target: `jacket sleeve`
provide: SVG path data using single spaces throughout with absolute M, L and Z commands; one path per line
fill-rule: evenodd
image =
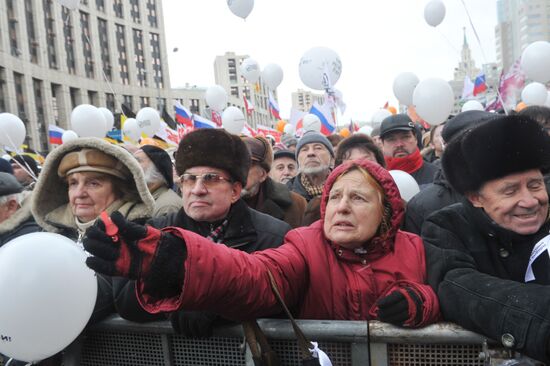
M 550 334 L 550 287 L 533 284 L 527 284 L 495 277 L 478 271 L 474 260 L 458 236 L 452 231 L 461 229 L 453 227 L 453 221 L 432 215 L 425 223 L 422 232 L 426 251 L 428 275 L 428 282 L 436 291 L 445 320 L 454 322 L 465 328 L 485 335 L 497 341 L 501 341 L 503 335 L 512 336 L 515 350 L 540 360 L 548 361 L 547 347 Z
M 163 230 L 179 237 L 184 241 L 187 249 L 187 258 L 185 262 L 185 274 L 182 292 L 173 298 L 163 299 L 150 298 L 143 290 L 143 283 L 138 281 L 138 299 L 142 307 L 150 313 L 171 312 L 182 309 L 187 311 L 196 310 L 210 311 L 232 320 L 241 320 L 277 314 L 283 311 L 272 292 L 267 271 L 272 273 L 279 290 L 287 306 L 291 308 L 296 305 L 307 286 L 308 278 L 306 261 L 298 246 L 307 244 L 296 229 L 288 233 L 282 246 L 250 254 L 214 243 L 192 232 L 180 228 L 172 227 Z
M 113 290 L 114 306 L 118 314 L 123 318 L 130 321 L 139 322 L 146 322 L 158 320 L 166 318 L 158 314 L 151 314 L 144 310 L 139 304 L 136 292 L 136 283 L 135 281 L 120 277 L 113 277 Z

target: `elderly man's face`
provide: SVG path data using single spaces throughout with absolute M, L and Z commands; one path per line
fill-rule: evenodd
M 114 187 L 113 181 L 108 175 L 92 172 L 78 172 L 70 174 L 67 178 L 69 202 L 73 214 L 83 222 L 87 222 L 95 219 L 117 199 Z
M 306 144 L 301 148 L 297 158 L 300 171 L 305 174 L 316 174 L 321 173 L 327 171 L 330 167 L 332 161 L 332 157 L 328 149 L 321 143 L 310 143 Z
M 4 203 L 0 204 L 0 223 L 1 223 L 8 219 L 16 212 L 19 207 L 19 205 L 15 197 L 10 196 Z
M 147 170 L 153 163 L 145 153 L 141 150 L 136 150 L 133 155 L 136 159 L 142 168 L 145 173 Z
M 241 195 L 244 197 L 253 197 L 257 194 L 262 183 L 267 179 L 268 175 L 266 171 L 261 167 L 259 163 L 253 161 L 250 167 L 249 172 L 247 178 L 247 183 L 246 188 L 242 190 Z
M 396 131 L 388 134 L 383 137 L 382 142 L 382 147 L 384 155 L 388 157 L 405 157 L 413 153 L 417 148 L 417 140 L 414 131 Z
M 183 202 L 183 208 L 186 214 L 194 220 L 199 221 L 213 222 L 225 218 L 230 210 L 231 205 L 237 201 L 240 197 L 242 186 L 240 182 L 232 182 L 230 175 L 225 171 L 217 168 L 202 166 L 198 166 L 187 169 L 180 179 Z M 186 174 L 191 175 L 193 179 L 186 179 Z
M 334 184 L 330 191 L 325 213 L 324 226 L 324 233 L 327 238 L 337 244 L 347 248 L 357 248 L 362 246 L 375 235 L 382 220 L 383 208 L 380 193 L 370 184 L 362 173 L 356 169 L 339 178 Z
M 483 185 L 479 192 L 467 194 L 468 199 L 475 207 L 482 208 L 495 223 L 504 228 L 522 235 L 528 235 L 537 232 L 546 220 L 548 216 L 548 196 L 544 182 L 542 173 L 538 170 L 530 170 L 520 173 L 516 173 L 497 179 L 488 182 Z
M 285 184 L 295 176 L 297 175 L 297 164 L 295 160 L 287 156 L 283 156 L 273 161 L 271 170 L 269 174 L 271 178 L 275 181 Z

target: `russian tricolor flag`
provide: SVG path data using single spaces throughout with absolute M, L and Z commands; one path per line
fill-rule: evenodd
M 330 109 L 325 105 L 319 105 L 316 101 L 311 108 L 309 113 L 317 116 L 321 121 L 321 133 L 327 136 L 333 133 L 335 129 L 335 124 Z
M 198 115 L 193 115 L 193 125 L 195 129 L 204 128 L 218 128 L 218 127 L 215 122 L 209 120 L 205 118 Z
M 62 136 L 65 131 L 65 130 L 55 125 L 49 124 L 48 132 L 49 136 L 49 140 L 50 144 L 62 145 Z
M 475 96 L 487 90 L 486 80 L 485 79 L 485 75 L 482 73 L 478 75 L 475 80 L 474 85 L 473 95 Z
M 190 111 L 188 110 L 179 103 L 176 103 L 175 108 L 176 118 L 176 122 L 180 124 L 182 124 L 189 127 L 193 127 L 193 122 L 192 120 Z
M 278 120 L 280 120 L 281 119 L 280 114 L 280 109 L 271 91 L 269 93 L 269 108 L 272 115 Z

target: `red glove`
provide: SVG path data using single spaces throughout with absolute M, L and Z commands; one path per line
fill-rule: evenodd
M 155 297 L 168 297 L 181 291 L 183 283 L 184 263 L 186 256 L 185 243 L 180 239 L 170 234 L 161 231 L 148 225 L 144 226 L 126 220 L 119 212 L 114 212 L 110 218 L 103 212 L 99 221 L 86 231 L 86 235 L 83 241 L 84 248 L 93 255 L 86 260 L 87 265 L 95 271 L 111 276 L 119 276 L 142 280 L 145 286 L 144 291 Z

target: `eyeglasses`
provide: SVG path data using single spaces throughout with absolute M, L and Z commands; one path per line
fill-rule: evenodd
M 233 181 L 218 174 L 214 173 L 206 173 L 201 175 L 197 175 L 188 173 L 184 173 L 179 177 L 181 185 L 187 188 L 193 188 L 196 184 L 196 182 L 200 179 L 202 183 L 206 188 L 210 188 L 218 184 L 223 181 L 230 182 L 228 183 L 233 183 Z

